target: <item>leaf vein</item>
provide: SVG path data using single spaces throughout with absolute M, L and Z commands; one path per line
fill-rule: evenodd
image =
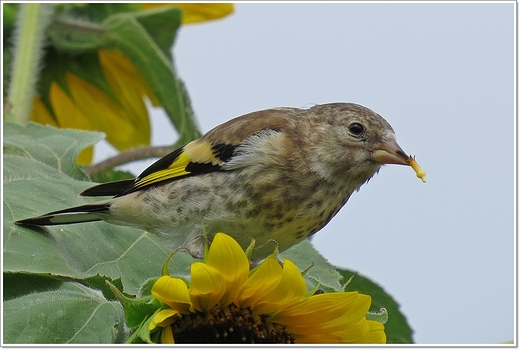
M 112 260 L 94 264 L 91 268 L 84 272 L 86 273 L 90 273 L 94 269 L 97 267 L 109 264 L 116 263 L 116 266 L 118 266 L 119 271 L 122 272 L 119 267 L 117 263 L 132 249 L 143 239 L 146 238 L 147 234 L 146 232 L 143 232 L 128 248 L 115 259 Z

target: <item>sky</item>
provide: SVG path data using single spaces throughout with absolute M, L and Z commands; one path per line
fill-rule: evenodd
M 514 339 L 516 285 L 515 194 L 515 4 L 497 1 L 488 3 L 374 3 L 237 3 L 234 14 L 221 20 L 182 27 L 173 50 L 177 71 L 187 86 L 200 127 L 203 132 L 234 117 L 253 111 L 275 107 L 303 107 L 332 102 L 355 102 L 376 111 L 393 126 L 399 143 L 405 152 L 414 155 L 427 174 L 427 182 L 423 184 L 408 166 L 386 165 L 370 182 L 361 188 L 329 224 L 314 236 L 313 244 L 332 264 L 357 271 L 383 286 L 399 303 L 414 331 L 414 342 L 421 344 L 495 344 Z M 155 110 L 153 121 L 153 144 L 160 145 L 174 143 L 174 132 L 160 112 Z M 152 162 L 147 160 L 130 168 L 137 174 Z M 99 147 L 97 157 L 109 155 Z

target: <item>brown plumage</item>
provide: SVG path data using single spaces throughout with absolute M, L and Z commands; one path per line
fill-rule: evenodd
M 279 108 L 255 112 L 230 120 L 154 163 L 135 179 L 98 185 L 83 191 L 82 196 L 113 196 L 114 198 L 19 221 L 23 225 L 54 225 L 102 220 L 113 224 L 137 227 L 165 236 L 171 241 L 173 247 L 184 246 L 195 256 L 202 256 L 203 230 L 211 238 L 218 231 L 224 232 L 235 238 L 242 246 L 247 247 L 254 238 L 256 242 L 253 259 L 262 258 L 271 253 L 274 247 L 269 241 L 276 241 L 281 252 L 313 234 L 327 224 L 354 192 L 377 172 L 382 164 L 396 164 L 409 165 L 409 158 L 396 143 L 393 129 L 382 117 L 364 106 L 348 103 L 331 103 L 306 109 Z

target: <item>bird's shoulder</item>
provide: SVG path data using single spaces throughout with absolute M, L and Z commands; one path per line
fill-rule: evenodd
M 259 157 L 268 157 L 271 151 L 284 149 L 290 141 L 286 131 L 292 130 L 296 128 L 295 124 L 303 110 L 295 108 L 275 108 L 250 113 L 230 120 L 214 128 L 201 137 L 175 150 L 152 164 L 139 175 L 131 185 L 118 192 L 115 196 L 122 196 L 136 191 L 183 178 L 218 171 L 232 170 L 246 166 L 259 161 Z
M 240 145 L 252 135 L 266 130 L 270 130 L 282 132 L 292 127 L 299 117 L 303 114 L 304 110 L 295 108 L 284 107 L 258 111 L 243 115 L 230 120 L 212 129 L 199 139 L 202 142 L 208 142 L 212 144 L 219 144 Z

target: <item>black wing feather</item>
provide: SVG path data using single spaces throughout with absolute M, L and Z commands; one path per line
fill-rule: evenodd
M 185 169 L 188 174 L 174 177 L 164 180 L 145 185 L 135 185 L 138 181 L 150 175 L 162 170 L 168 169 L 179 157 L 184 152 L 184 147 L 181 147 L 161 158 L 155 162 L 142 172 L 136 179 L 119 181 L 101 184 L 90 188 L 81 193 L 82 196 L 110 196 L 119 197 L 136 191 L 155 186 L 187 177 L 208 173 L 221 170 L 221 166 L 210 163 L 206 163 L 190 162 L 186 165 Z M 226 163 L 232 156 L 237 146 L 223 143 L 217 143 L 212 148 L 213 155 L 221 161 Z
M 81 196 L 87 196 L 91 197 L 102 196 L 115 196 L 134 184 L 135 179 L 131 179 L 127 180 L 123 180 L 100 184 L 89 188 L 80 193 Z

